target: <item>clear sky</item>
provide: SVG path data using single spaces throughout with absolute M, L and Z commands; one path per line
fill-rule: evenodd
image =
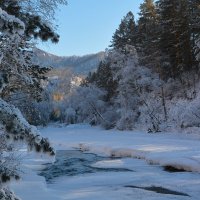
M 59 26 L 57 31 L 60 36 L 60 41 L 58 44 L 44 43 L 38 45 L 38 47 L 50 53 L 61 56 L 79 55 L 83 55 L 103 51 L 109 46 L 113 34 L 118 27 L 122 18 L 131 10 L 134 14 L 136 19 L 139 11 L 139 6 L 144 0 L 68 0 L 68 5 L 60 8 L 56 15 L 56 24 Z

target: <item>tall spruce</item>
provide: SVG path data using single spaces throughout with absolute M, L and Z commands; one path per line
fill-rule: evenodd
M 190 23 L 191 36 L 192 44 L 192 49 L 194 57 L 194 64 L 198 70 L 198 68 L 200 63 L 200 0 L 188 0 L 189 5 Z
M 189 19 L 189 13 L 188 4 L 187 0 L 160 0 L 158 2 L 161 32 L 160 37 L 160 45 L 162 60 L 161 58 L 162 76 L 166 78 L 173 77 L 173 78 L 180 77 L 181 73 L 186 70 L 190 70 L 192 65 L 192 59 L 191 42 L 190 38 Z
M 157 60 L 159 50 L 158 49 L 158 38 L 159 32 L 158 15 L 156 9 L 156 7 L 153 1 L 154 0 L 145 0 L 140 6 L 140 8 L 138 24 L 137 47 L 136 45 L 140 58 L 141 64 L 155 68 L 158 65 Z
M 111 44 L 111 48 L 112 47 L 116 49 L 120 49 L 125 50 L 125 46 L 128 44 L 129 45 L 135 45 L 136 41 L 136 26 L 133 13 L 131 12 L 132 11 L 128 12 L 126 16 L 122 19 L 118 29 L 115 32 L 112 38 Z

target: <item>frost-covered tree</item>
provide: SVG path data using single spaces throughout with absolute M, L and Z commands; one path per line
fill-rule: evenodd
M 43 40 L 50 39 L 54 41 L 55 34 L 45 25 L 44 21 L 41 23 L 36 22 L 31 29 L 28 25 L 32 16 L 30 10 L 25 12 L 24 7 L 21 6 L 22 1 L 4 0 L 0 2 L 0 48 L 1 52 L 0 57 L 0 119 L 1 133 L 3 129 L 3 136 L 0 140 L 6 142 L 1 144 L 0 149 L 1 160 L 0 165 L 0 195 L 1 199 L 18 199 L 9 190 L 4 187 L 2 183 L 13 177 L 17 178 L 17 170 L 14 163 L 11 164 L 5 152 L 12 150 L 8 145 L 7 140 L 10 139 L 15 141 L 17 140 L 21 140 L 25 142 L 31 150 L 35 150 L 39 152 L 45 152 L 54 155 L 54 151 L 48 140 L 39 136 L 39 132 L 25 120 L 20 111 L 15 107 L 7 102 L 7 98 L 16 91 L 20 91 L 22 90 L 29 94 L 33 93 L 35 98 L 41 91 L 40 80 L 44 78 L 43 73 L 47 70 L 35 65 L 31 62 L 31 54 L 30 56 L 31 45 L 29 41 L 34 37 L 38 37 Z M 31 2 L 30 0 L 25 3 Z M 50 34 L 44 34 L 48 32 Z M 28 31 L 32 30 L 32 32 Z
M 58 6 L 60 4 L 67 4 L 66 0 L 20 0 L 22 1 L 14 0 L 2 0 L 0 3 L 0 7 L 9 14 L 15 16 L 24 22 L 25 26 L 25 36 L 30 39 L 31 37 L 43 39 L 41 40 L 45 41 L 50 40 L 53 42 L 58 42 L 59 36 L 55 32 L 52 26 L 52 22 L 54 19 L 55 10 Z
M 0 128 L 0 185 L 3 184 L 11 179 L 18 179 L 19 177 L 19 173 L 18 175 L 19 169 L 19 161 L 15 156 L 13 153 L 14 146 L 10 143 L 9 145 L 5 134 L 5 129 L 4 131 L 2 125 Z M 12 198 L 17 200 L 18 198 L 11 192 L 7 189 L 0 186 L 0 199 L 8 200 L 11 196 Z
M 31 41 L 34 38 L 38 38 L 44 41 L 49 40 L 53 42 L 58 42 L 58 35 L 54 31 L 52 27 L 48 22 L 46 18 L 51 12 L 44 16 L 44 13 L 38 11 L 38 9 L 42 4 L 50 2 L 48 1 L 37 1 L 39 2 L 31 1 L 4 0 L 0 2 L 0 7 L 11 16 L 16 16 L 14 17 L 22 21 L 23 21 L 23 34 L 19 35 L 10 34 L 10 35 L 1 34 L 1 46 L 0 44 L 1 51 L 4 55 L 1 61 L 1 73 L 9 80 L 9 84 L 5 87 L 1 94 L 2 99 L 9 98 L 10 93 L 20 90 L 22 90 L 38 100 L 40 99 L 40 94 L 42 90 L 41 83 L 40 85 L 41 80 L 45 78 L 44 74 L 48 71 L 48 69 L 37 65 L 32 62 L 32 58 L 33 54 L 32 49 L 33 45 Z M 55 6 L 60 2 L 55 0 L 51 4 L 47 4 L 46 9 L 50 6 L 54 11 L 53 5 Z M 23 73 L 23 76 L 20 75 Z
M 16 92 L 10 96 L 9 101 L 9 103 L 13 105 L 19 109 L 22 113 L 26 120 L 32 125 L 37 125 L 35 126 L 41 125 L 46 126 L 50 121 L 50 116 L 53 110 L 53 103 L 51 94 L 49 92 L 48 88 L 44 88 L 44 89 L 40 95 L 41 97 L 41 101 L 39 101 L 39 102 L 33 99 L 27 94 L 23 92 Z
M 119 50 L 118 51 L 114 50 L 112 51 L 110 56 L 113 62 L 111 65 L 111 67 L 115 76 L 114 78 L 118 81 L 117 96 L 115 102 L 118 106 L 118 112 L 121 118 L 117 122 L 116 126 L 120 129 L 131 129 L 137 126 L 138 120 L 141 114 L 140 107 L 143 105 L 147 107 L 147 110 L 150 109 L 150 105 L 148 105 L 147 99 L 151 96 L 149 95 L 155 88 L 155 87 L 159 86 L 159 81 L 158 76 L 154 75 L 151 70 L 143 66 L 139 65 L 137 53 L 133 46 L 127 45 L 125 54 Z M 148 116 L 151 117 L 153 116 Z
M 26 45 L 23 45 L 23 39 L 25 36 L 25 32 L 26 28 L 24 23 L 17 17 L 9 14 L 5 11 L 0 8 L 0 20 L 1 28 L 0 26 L 1 38 L 2 43 L 0 47 L 2 51 L 1 50 L 1 54 L 0 87 L 0 110 L 1 114 L 0 117 L 0 121 L 4 126 L 7 131 L 13 134 L 15 138 L 20 138 L 24 136 L 26 137 L 27 141 L 30 146 L 38 146 L 38 148 L 49 151 L 53 154 L 53 149 L 50 147 L 48 141 L 45 145 L 44 139 L 38 139 L 37 133 L 32 127 L 28 125 L 25 120 L 21 115 L 18 109 L 6 102 L 6 98 L 9 94 L 19 90 L 24 90 L 30 97 L 36 90 L 36 94 L 40 94 L 42 88 L 40 82 L 40 80 L 44 78 L 43 74 L 45 69 L 40 69 L 39 66 L 35 66 L 27 57 L 27 50 L 25 49 Z M 2 7 L 4 7 L 11 12 L 10 8 L 16 7 L 18 4 L 14 1 L 5 1 Z M 37 134 L 34 136 L 35 132 Z M 16 15 L 18 16 L 18 12 Z M 22 8 L 18 9 L 21 10 Z
M 119 105 L 118 113 L 119 111 L 120 113 L 120 119 L 117 123 L 116 127 L 122 130 L 125 129 L 132 129 L 134 125 L 134 124 L 139 116 L 139 114 L 137 110 L 138 106 L 140 100 L 138 95 L 137 94 L 137 86 L 135 83 L 136 79 L 135 74 L 136 76 L 135 72 L 139 66 L 136 51 L 132 46 L 127 45 L 126 48 L 126 54 L 122 54 L 121 52 L 116 52 L 117 54 L 121 53 L 121 58 L 123 62 L 115 62 L 110 66 L 116 70 L 115 78 L 118 80 L 118 87 L 117 89 L 118 93 L 117 98 L 116 100 Z
M 106 93 L 102 90 L 93 85 L 90 84 L 86 86 L 79 86 L 78 88 L 74 88 L 70 98 L 68 98 L 66 104 L 67 104 L 65 112 L 65 119 L 67 123 L 80 123 L 85 122 L 89 123 L 93 125 L 100 124 L 104 119 L 102 115 L 103 112 L 105 112 L 105 102 L 103 101 L 105 94 Z

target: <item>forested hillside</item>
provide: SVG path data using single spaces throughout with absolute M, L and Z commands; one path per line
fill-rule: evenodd
M 139 19 L 135 21 L 133 13 L 129 12 L 121 21 L 119 27 L 113 35 L 110 48 L 106 53 L 106 58 L 100 64 L 96 72 L 90 73 L 80 86 L 68 100 L 66 112 L 66 122 L 89 122 L 93 124 L 101 124 L 106 128 L 117 128 L 121 130 L 127 129 L 142 128 L 151 132 L 155 132 L 174 129 L 183 129 L 200 126 L 200 105 L 199 101 L 200 95 L 200 81 L 199 77 L 200 57 L 200 2 L 197 0 L 162 0 L 156 1 L 150 0 L 146 0 L 140 5 Z
M 29 121 L 34 124 L 46 124 L 52 120 L 56 120 L 67 123 L 79 123 L 86 122 L 95 125 L 101 125 L 106 128 L 116 128 L 120 130 L 133 129 L 142 129 L 152 132 L 156 132 L 170 130 L 188 130 L 200 127 L 200 106 L 199 102 L 200 94 L 200 79 L 199 75 L 200 59 L 200 12 L 199 1 L 181 0 L 161 0 L 157 1 L 149 0 L 145 0 L 140 6 L 139 18 L 135 20 L 133 13 L 129 12 L 123 18 L 118 28 L 114 33 L 111 40 L 111 44 L 104 54 L 101 55 L 99 60 L 99 54 L 80 57 L 73 57 L 67 58 L 55 57 L 50 54 L 40 53 L 40 59 L 50 64 L 56 63 L 55 66 L 70 65 L 79 66 L 77 72 L 88 70 L 88 66 L 94 69 L 96 64 L 101 61 L 96 71 L 90 72 L 86 78 L 79 77 L 67 68 L 55 71 L 56 77 L 51 71 L 51 78 L 46 85 L 42 103 L 31 104 L 32 108 L 29 110 L 21 108 L 25 116 L 31 116 Z

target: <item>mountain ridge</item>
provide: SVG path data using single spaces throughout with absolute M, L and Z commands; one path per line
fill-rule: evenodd
M 47 52 L 37 48 L 35 48 L 34 51 L 34 61 L 38 64 L 45 66 L 50 66 L 54 68 L 68 68 L 72 70 L 72 72 L 78 75 L 86 75 L 91 71 L 95 71 L 97 68 L 101 60 L 102 61 L 105 57 L 105 52 L 102 51 L 97 53 L 80 56 L 72 55 L 74 56 L 58 56 Z

